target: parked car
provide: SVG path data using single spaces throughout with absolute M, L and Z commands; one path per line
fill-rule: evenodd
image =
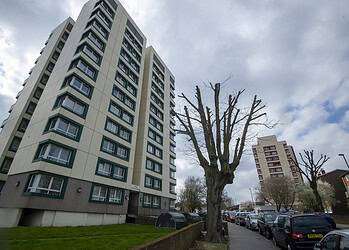
M 227 221 L 231 222 L 232 223 L 236 222 L 235 221 L 237 212 L 235 211 L 228 211 Z
M 237 224 L 241 226 L 245 226 L 246 224 L 246 216 L 250 213 L 246 212 L 240 212 L 238 216 L 237 216 L 235 220 L 237 220 Z
M 253 213 L 249 213 L 251 214 L 248 214 L 245 221 L 246 221 L 246 228 L 253 230 L 257 230 L 258 228 L 258 223 L 257 225 L 258 219 L 258 215 Z
M 315 244 L 314 250 L 348 250 L 349 248 L 349 229 L 345 230 L 338 230 L 332 231 L 327 234 L 323 237 L 321 241 Z
M 200 216 L 196 213 L 190 213 L 184 212 L 183 214 L 185 217 L 188 225 L 189 224 L 190 224 L 198 222 L 202 220 Z
M 277 213 L 275 212 L 270 212 L 266 213 L 263 213 L 259 216 L 257 224 L 258 226 L 258 230 L 260 234 L 265 236 L 266 238 L 270 239 L 272 235 L 272 228 L 275 218 L 276 220 Z
M 276 219 L 273 225 L 272 235 L 274 244 L 281 247 L 293 250 L 300 249 L 313 249 L 314 245 L 323 238 L 324 235 L 333 230 L 333 226 L 331 224 L 324 216 L 313 214 L 304 214 L 300 215 L 279 215 Z
M 234 220 L 234 222 L 237 226 L 238 224 L 238 218 L 241 212 L 236 212 Z

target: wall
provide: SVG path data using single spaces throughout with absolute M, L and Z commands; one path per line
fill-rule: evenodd
M 152 242 L 133 248 L 136 250 L 160 250 L 164 249 L 169 250 L 176 250 L 187 249 L 192 246 L 196 239 L 197 240 L 200 236 L 201 231 L 203 224 L 203 222 L 197 222 L 199 223 L 192 224 L 184 228 Z

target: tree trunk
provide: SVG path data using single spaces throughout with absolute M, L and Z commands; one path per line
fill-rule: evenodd
M 222 240 L 222 223 L 221 208 L 221 204 L 223 188 L 219 186 L 214 183 L 211 183 L 214 185 L 207 185 L 207 241 L 212 242 L 221 242 Z
M 318 191 L 317 187 L 317 183 L 310 183 L 310 187 L 312 188 L 313 193 L 315 197 L 316 204 L 315 209 L 314 207 L 315 212 L 324 212 L 324 209 L 321 197 Z

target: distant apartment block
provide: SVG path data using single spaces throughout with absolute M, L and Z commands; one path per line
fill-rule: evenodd
M 299 184 L 303 182 L 302 177 L 298 169 L 295 164 L 297 160 L 292 146 L 288 145 L 286 141 L 278 141 L 276 135 L 261 137 L 257 138 L 257 144 L 252 146 L 252 149 L 255 161 L 257 173 L 261 186 L 264 180 L 268 178 L 275 178 L 284 176 L 288 176 L 293 179 L 296 184 Z
M 18 100 L 11 108 L 9 117 L 3 122 L 0 137 L 1 190 L 0 201 L 0 226 L 10 227 L 18 225 L 59 226 L 93 225 L 123 223 L 128 219 L 140 216 L 153 216 L 173 208 L 176 197 L 175 136 L 173 119 L 175 78 L 153 47 L 146 47 L 146 38 L 120 3 L 113 0 L 90 0 L 84 5 L 76 22 L 69 18 L 57 27 L 50 36 L 42 52 L 18 96 Z

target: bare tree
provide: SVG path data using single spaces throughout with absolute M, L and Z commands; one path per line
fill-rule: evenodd
M 184 184 L 184 188 L 180 191 L 179 198 L 179 202 L 178 204 L 181 210 L 187 212 L 193 212 L 196 210 L 202 210 L 203 207 L 205 202 L 205 185 L 203 185 L 202 181 L 200 178 L 196 178 L 192 176 L 188 176 L 190 177 L 187 177 Z
M 314 150 L 304 150 L 304 154 L 300 153 L 299 153 L 301 161 L 299 164 L 296 160 L 292 160 L 295 164 L 302 175 L 308 180 L 310 188 L 311 188 L 315 198 L 316 204 L 314 210 L 317 212 L 323 212 L 324 208 L 322 200 L 318 190 L 318 183 L 319 177 L 323 169 L 323 165 L 330 159 L 327 155 L 321 154 L 318 160 L 314 160 Z M 304 169 L 301 168 L 303 167 Z
M 263 181 L 263 185 L 260 190 L 259 195 L 267 202 L 276 206 L 277 211 L 280 211 L 281 208 L 287 209 L 292 208 L 294 203 L 296 194 L 295 185 L 291 178 L 286 176 L 281 177 L 271 177 Z
M 263 112 L 265 107 L 260 99 L 254 96 L 251 106 L 245 111 L 238 107 L 239 100 L 244 90 L 239 91 L 235 94 L 228 95 L 228 102 L 223 106 L 220 99 L 221 84 L 218 83 L 214 85 L 210 84 L 214 98 L 214 105 L 211 109 L 207 104 L 205 107 L 200 88 L 196 86 L 195 101 L 191 101 L 187 96 L 182 93 L 179 97 L 184 99 L 186 103 L 183 113 L 176 113 L 176 116 L 179 121 L 182 128 L 180 132 L 187 135 L 195 151 L 199 164 L 204 169 L 207 189 L 207 211 L 208 215 L 207 228 L 207 240 L 211 242 L 220 242 L 222 239 L 222 226 L 221 209 L 222 193 L 226 185 L 233 183 L 235 175 L 235 171 L 239 165 L 244 149 L 250 126 L 263 124 L 258 120 L 267 114 Z

